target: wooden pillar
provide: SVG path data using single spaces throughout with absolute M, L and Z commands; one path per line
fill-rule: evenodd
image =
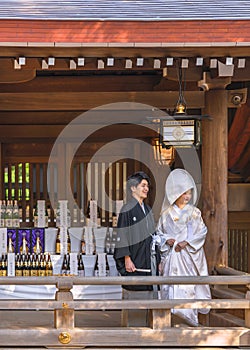
M 1 182 L 0 191 L 0 199 L 4 199 L 4 179 L 3 168 L 4 170 L 3 161 L 3 157 L 2 146 L 2 142 L 0 142 L 0 178 Z
M 171 311 L 170 309 L 166 309 L 162 310 L 163 309 L 153 309 L 155 310 L 150 310 L 150 326 L 152 329 L 161 330 L 167 330 L 165 329 L 171 327 Z
M 57 328 L 74 328 L 74 309 L 69 308 L 67 304 L 67 301 L 72 301 L 73 299 L 73 295 L 71 291 L 73 287 L 73 285 L 70 278 L 63 278 L 58 281 L 57 286 L 58 290 L 56 293 L 55 299 L 58 301 L 62 301 L 63 309 L 58 309 L 60 310 L 55 309 L 54 312 L 54 327 Z
M 209 86 L 207 89 L 205 97 L 205 108 L 204 113 L 212 117 L 212 120 L 202 121 L 202 214 L 205 222 L 208 228 L 208 232 L 205 247 L 209 270 L 209 273 L 212 273 L 216 265 L 221 264 L 227 266 L 228 262 L 228 206 L 227 202 L 228 192 L 228 112 L 227 108 L 228 104 L 228 93 L 225 89 L 226 85 L 230 83 L 230 78 L 217 78 L 209 81 Z

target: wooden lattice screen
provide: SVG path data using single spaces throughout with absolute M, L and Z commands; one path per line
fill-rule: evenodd
M 250 259 L 249 255 L 250 255 L 249 251 L 250 245 L 250 229 L 239 229 L 234 228 L 230 229 L 229 228 L 228 239 L 228 248 L 229 252 L 228 259 L 228 265 L 233 268 L 240 271 L 249 272 L 250 270 Z

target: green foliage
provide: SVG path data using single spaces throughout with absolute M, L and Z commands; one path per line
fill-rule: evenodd
M 4 173 L 4 182 L 5 194 L 5 198 L 17 199 L 19 200 L 23 198 L 25 196 L 26 200 L 30 200 L 29 178 L 30 180 L 30 164 L 28 163 L 20 163 L 17 165 L 13 165 L 9 168 L 5 166 Z M 24 189 L 25 194 L 24 192 L 23 194 L 23 187 Z

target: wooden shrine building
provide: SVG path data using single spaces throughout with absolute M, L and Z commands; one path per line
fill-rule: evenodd
M 89 198 L 97 198 L 103 227 L 112 221 L 113 201 L 125 199 L 124 184 L 127 176 L 135 170 L 144 170 L 150 173 L 153 181 L 149 200 L 158 219 L 163 196 L 165 179 L 171 168 L 182 167 L 187 169 L 201 185 L 199 203 L 208 231 L 206 251 L 210 274 L 228 273 L 228 267 L 241 272 L 250 272 L 250 220 L 250 161 L 250 8 L 247 0 L 231 1 L 112 1 L 34 1 L 1 0 L 0 8 L 0 199 L 18 200 L 23 225 L 32 225 L 33 209 L 38 199 L 45 199 L 50 213 L 50 226 L 54 224 L 54 205 L 59 198 L 70 198 L 71 207 L 78 206 L 77 223 L 81 221 L 80 209 L 85 214 Z M 187 112 L 185 116 L 199 116 L 201 143 L 199 147 L 178 147 L 166 150 L 159 145 L 161 120 L 172 115 L 180 95 L 184 98 Z

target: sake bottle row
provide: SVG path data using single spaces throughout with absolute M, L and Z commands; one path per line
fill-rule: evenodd
M 6 276 L 11 275 L 19 276 L 30 276 L 34 277 L 51 276 L 53 275 L 53 268 L 51 258 L 49 254 L 19 254 L 13 255 L 15 254 L 2 254 L 0 262 L 0 276 Z
M 77 255 L 76 261 L 72 254 L 66 254 L 64 255 L 60 273 L 62 275 L 70 275 L 74 274 L 80 276 L 78 277 L 90 276 L 103 277 L 107 276 L 114 275 L 114 272 L 110 273 L 110 262 L 109 256 L 104 253 L 97 254 L 96 256 L 91 256 L 92 259 L 85 259 L 89 257 L 87 257 L 81 253 Z M 74 269 L 74 265 L 72 268 L 71 264 L 75 264 L 77 267 L 77 269 Z M 114 269 L 114 265 L 111 264 L 112 271 Z M 115 275 L 118 275 L 117 270 L 115 270 Z
M 0 200 L 0 227 L 19 227 L 20 225 L 19 209 L 17 200 L 13 201 L 9 200 L 7 200 L 7 202 L 4 200 Z
M 14 276 L 21 277 L 33 277 L 62 276 L 73 276 L 71 275 L 82 277 L 98 276 L 102 277 L 109 276 L 117 276 L 118 274 L 113 256 L 105 253 L 99 253 L 96 255 L 84 255 L 81 253 L 68 253 L 60 256 L 47 253 L 35 254 L 20 254 L 8 253 L 6 254 L 2 254 L 0 258 L 0 277 Z

